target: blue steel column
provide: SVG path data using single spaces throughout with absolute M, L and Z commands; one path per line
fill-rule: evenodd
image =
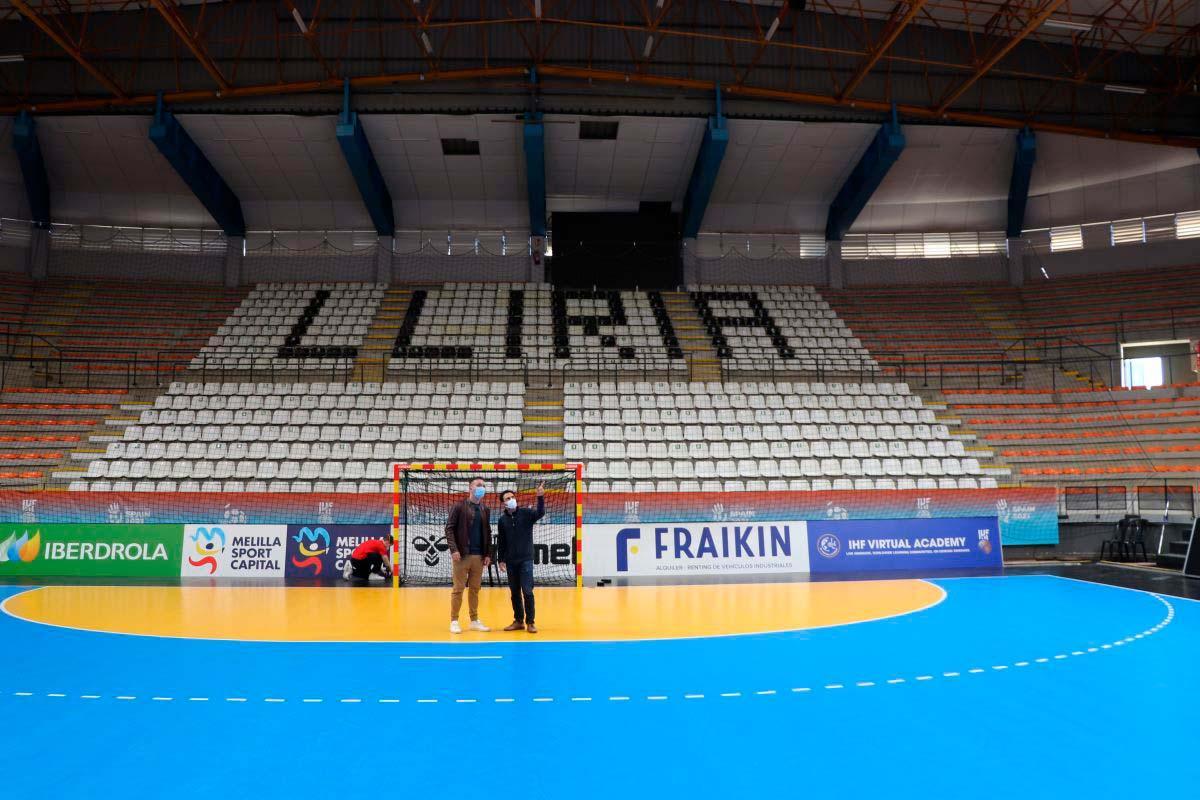
M 160 92 L 149 134 L 150 139 L 187 185 L 228 237 L 244 237 L 246 228 L 239 200 L 172 113 L 165 109 Z
M 864 154 L 837 194 L 828 212 L 825 236 L 827 241 L 841 241 L 903 151 L 906 142 L 893 107 L 892 118 L 883 124 Z
M 357 113 L 350 109 L 350 82 L 348 78 L 344 85 L 343 109 L 336 127 L 336 137 L 379 237 L 394 237 L 395 227 L 392 199 L 372 151 Z
M 682 214 L 682 235 L 684 239 L 694 238 L 698 235 L 729 140 L 729 136 L 721 109 L 720 87 L 718 85 L 716 97 L 716 114 L 708 118 L 705 132 L 683 201 Z
M 1031 181 L 1032 172 L 1036 161 L 1036 139 L 1034 133 L 1028 128 L 1024 128 L 1017 134 L 1007 207 L 1006 239 L 1018 239 L 1023 229 L 1026 208 Z
M 523 130 L 523 146 L 525 155 L 530 233 L 531 237 L 544 237 L 546 233 L 546 206 L 545 135 L 541 112 L 525 112 Z
M 36 135 L 36 124 L 34 118 L 25 111 L 21 111 L 14 121 L 12 132 L 12 143 L 20 165 L 32 222 L 36 228 L 48 229 L 51 223 L 50 204 L 50 195 L 44 158 Z

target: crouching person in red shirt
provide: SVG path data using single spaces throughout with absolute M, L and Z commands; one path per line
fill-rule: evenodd
M 380 575 L 387 580 L 391 580 L 390 554 L 393 541 L 393 537 L 389 535 L 386 540 L 367 540 L 358 545 L 352 552 L 343 569 L 343 576 L 345 580 L 369 581 L 371 573 Z

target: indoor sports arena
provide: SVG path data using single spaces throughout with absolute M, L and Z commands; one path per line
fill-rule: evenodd
M 515 797 L 1186 798 L 1200 783 L 1194 685 L 1200 627 L 1200 3 L 1195 0 L 640 0 L 13 0 L 0 7 L 0 746 L 13 764 L 0 783 L 3 798 L 299 798 L 381 794 L 422 800 L 498 791 Z

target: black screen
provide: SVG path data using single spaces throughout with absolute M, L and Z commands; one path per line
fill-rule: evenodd
M 620 289 L 673 289 L 679 284 L 681 271 L 679 225 L 678 215 L 661 206 L 649 204 L 639 212 L 559 212 L 553 213 L 553 256 L 549 261 L 548 273 L 553 284 L 565 287 L 598 287 Z

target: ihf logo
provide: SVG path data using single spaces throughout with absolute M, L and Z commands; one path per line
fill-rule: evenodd
M 817 552 L 823 557 L 830 559 L 837 557 L 841 550 L 841 543 L 837 536 L 831 533 L 824 533 L 817 538 L 816 545 Z

